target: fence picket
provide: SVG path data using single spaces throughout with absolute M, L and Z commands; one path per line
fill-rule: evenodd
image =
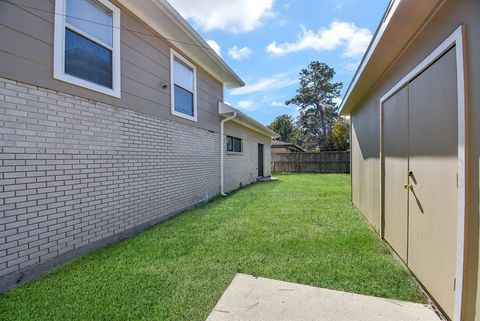
M 330 152 L 310 153 L 282 153 L 272 154 L 272 168 L 274 172 L 304 172 L 327 173 L 350 173 L 350 151 L 328 151 Z

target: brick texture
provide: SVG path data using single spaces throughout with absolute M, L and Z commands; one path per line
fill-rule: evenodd
M 102 239 L 189 207 L 219 193 L 219 134 L 203 129 L 153 117 L 1 78 L 0 79 L 0 277 L 47 261 L 60 255 Z
M 241 126 L 233 122 L 227 122 L 225 125 L 225 131 L 226 135 L 237 137 L 242 139 L 242 153 L 236 153 L 226 152 L 225 161 L 225 183 L 224 187 L 227 192 L 252 183 L 256 181 L 258 174 L 258 143 L 264 144 L 264 176 L 267 177 L 271 176 L 271 139 L 252 130 Z M 225 150 L 226 148 L 226 141 L 225 143 Z

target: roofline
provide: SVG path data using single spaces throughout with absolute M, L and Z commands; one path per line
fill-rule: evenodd
M 269 128 L 235 108 L 223 102 L 219 102 L 218 105 L 219 110 L 219 114 L 224 117 L 231 116 L 229 115 L 235 112 L 237 113 L 236 118 L 232 119 L 232 122 L 235 122 L 243 126 L 251 129 L 270 138 L 275 138 L 280 136 Z
M 295 144 L 290 143 L 286 144 L 276 144 L 272 142 L 272 143 L 271 147 L 274 148 L 290 147 L 294 147 L 303 152 L 305 152 L 305 150 L 299 146 Z
M 117 0 L 157 32 L 167 38 L 178 39 L 178 42 L 173 43 L 174 46 L 217 79 L 227 88 L 236 88 L 245 86 L 245 83 L 189 24 L 176 10 L 167 0 Z M 169 18 L 172 25 L 167 26 L 165 21 L 160 15 L 158 10 Z
M 340 115 L 344 115 L 343 111 L 346 103 L 350 95 L 352 90 L 356 84 L 360 75 L 363 71 L 367 62 L 370 58 L 378 43 L 382 36 L 385 29 L 381 26 L 386 26 L 397 9 L 398 5 L 401 0 L 390 0 L 390 1 L 379 23 L 366 51 L 363 56 L 359 65 L 357 68 L 353 77 L 342 100 L 340 107 Z
M 365 96 L 376 84 L 376 83 L 410 45 L 419 33 L 447 0 L 391 0 L 363 57 L 350 83 L 340 106 L 340 115 L 348 115 Z

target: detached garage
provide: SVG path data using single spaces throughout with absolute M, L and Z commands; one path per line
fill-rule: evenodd
M 480 2 L 475 0 L 405 0 L 391 2 L 372 42 L 348 90 L 341 107 L 341 114 L 351 116 L 352 134 L 352 200 L 375 229 L 416 277 L 447 318 L 454 320 L 480 320 L 479 261 L 479 195 L 480 91 L 476 88 L 480 83 Z

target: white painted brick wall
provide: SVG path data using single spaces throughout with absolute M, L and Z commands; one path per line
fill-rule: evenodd
M 5 79 L 0 79 L 0 276 L 27 268 L 93 242 L 190 206 L 219 193 L 219 135 L 196 127 L 145 115 Z
M 225 191 L 227 192 L 252 183 L 256 181 L 258 173 L 258 143 L 264 144 L 264 176 L 266 177 L 271 176 L 271 139 L 252 130 L 243 127 L 233 122 L 227 122 L 225 125 L 225 131 L 226 135 L 237 137 L 242 139 L 242 145 L 243 151 L 239 154 L 226 152 L 225 161 Z M 226 139 L 225 141 L 225 151 L 226 149 Z

